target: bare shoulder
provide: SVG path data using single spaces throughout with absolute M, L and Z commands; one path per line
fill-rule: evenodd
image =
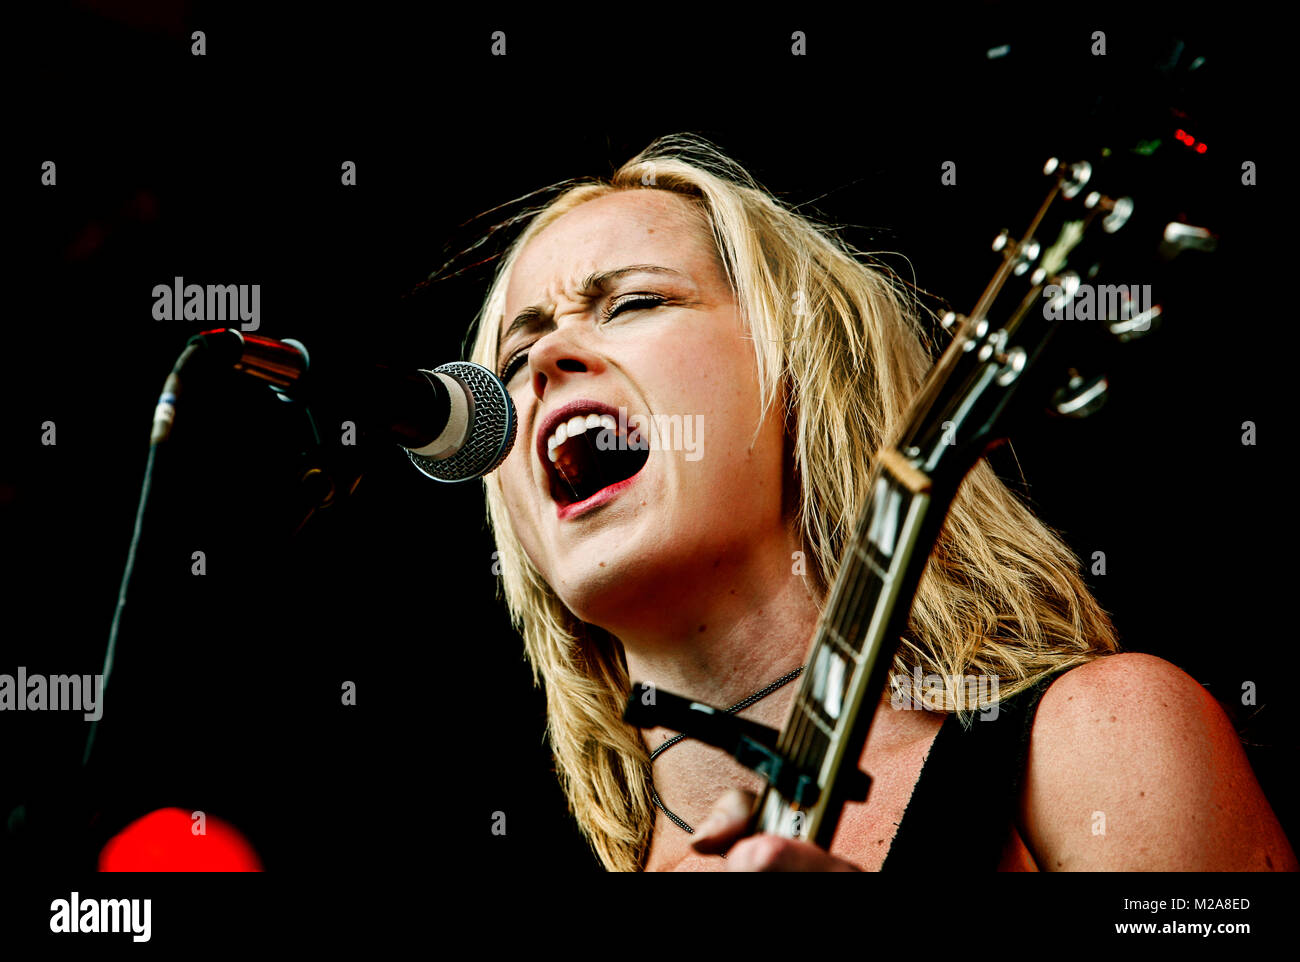
M 1296 871 L 1296 857 L 1256 779 L 1229 719 L 1205 689 L 1173 664 L 1149 654 L 1125 653 L 1101 657 L 1060 676 L 1042 697 L 1034 723 L 1019 813 L 1022 832 L 1042 868 L 1050 870 L 1152 871 Z

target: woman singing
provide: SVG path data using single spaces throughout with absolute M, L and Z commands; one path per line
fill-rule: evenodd
M 1222 710 L 1202 687 L 1169 662 L 1140 653 L 1119 653 L 1114 628 L 1079 576 L 1077 558 L 981 461 L 962 485 L 920 587 L 887 696 L 878 704 L 859 766 L 874 779 L 867 802 L 847 805 L 828 853 L 800 839 L 740 835 L 749 797 L 762 780 L 717 749 L 686 738 L 655 754 L 675 732 L 634 729 L 620 719 L 632 679 L 724 708 L 743 702 L 742 716 L 776 728 L 784 724 L 815 626 L 860 509 L 874 452 L 891 438 L 931 363 L 917 309 L 891 275 L 767 192 L 705 140 L 685 135 L 662 138 L 604 182 L 569 182 L 527 225 L 503 257 L 477 322 L 472 359 L 500 373 L 518 407 L 520 442 L 487 483 L 488 514 L 500 555 L 505 599 L 548 700 L 549 736 L 560 778 L 578 824 L 609 870 L 917 870 L 958 852 L 976 870 L 1295 870 L 1296 858 Z M 1000 711 L 995 721 L 973 721 L 954 701 L 963 677 L 996 678 Z M 913 679 L 933 674 L 944 680 L 944 704 L 917 711 Z

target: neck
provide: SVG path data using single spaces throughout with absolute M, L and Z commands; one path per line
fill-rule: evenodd
M 710 577 L 690 577 L 679 582 L 681 591 L 668 591 L 662 605 L 642 606 L 657 613 L 655 619 L 612 631 L 623 645 L 630 679 L 725 708 L 745 698 L 804 662 L 819 613 L 803 577 L 792 573 L 791 551 L 784 546 L 742 564 L 717 566 Z M 702 585 L 706 589 L 691 596 L 691 585 Z
M 791 548 L 784 544 L 744 565 L 714 569 L 712 577 L 684 579 L 677 606 L 642 606 L 664 613 L 653 623 L 627 627 L 616 635 L 623 644 L 630 679 L 722 708 L 738 703 L 804 663 L 819 613 L 804 578 L 792 572 Z M 759 778 L 721 751 L 688 738 L 671 747 L 653 762 L 655 786 L 667 807 L 696 827 L 726 788 L 758 789 Z M 741 716 L 778 729 L 784 725 L 798 686 L 797 681 L 781 688 L 741 712 Z M 662 727 L 641 732 L 648 750 L 652 750 L 677 733 Z M 712 589 L 706 594 L 690 597 L 686 586 L 703 583 Z M 671 825 L 674 834 L 689 837 Z

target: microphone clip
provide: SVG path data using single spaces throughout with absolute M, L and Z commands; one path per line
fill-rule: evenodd
M 284 396 L 300 383 L 310 366 L 310 357 L 304 344 L 294 339 L 274 339 L 248 334 L 234 328 L 206 330 L 190 338 L 187 344 L 199 344 L 207 348 L 214 363 L 251 376 L 268 384 L 281 399 L 290 400 Z

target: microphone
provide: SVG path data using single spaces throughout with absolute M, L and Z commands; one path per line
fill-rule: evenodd
M 438 396 L 426 410 L 423 432 L 399 442 L 416 468 L 434 480 L 448 482 L 470 480 L 491 473 L 508 456 L 517 435 L 517 418 L 512 399 L 502 383 L 491 370 L 471 362 L 457 361 L 444 364 L 430 371 L 420 370 L 407 378 L 422 377 L 434 390 L 424 397 Z M 440 412 L 443 395 L 449 400 L 447 415 L 433 416 L 434 409 Z M 441 428 L 430 441 L 419 448 L 414 447 L 440 424 Z M 397 423 L 389 418 L 392 431 L 397 431 Z
M 510 452 L 517 434 L 517 418 L 512 399 L 499 379 L 488 369 L 472 362 L 454 361 L 430 370 L 400 370 L 378 365 L 344 381 L 336 375 L 325 390 L 355 405 L 374 430 L 403 447 L 416 469 L 434 480 L 451 483 L 479 478 L 497 468 Z M 320 379 L 315 371 L 309 378 L 310 356 L 301 341 L 260 337 L 231 328 L 201 332 L 189 341 L 207 347 L 215 364 L 229 367 L 268 383 L 280 396 L 310 393 Z

